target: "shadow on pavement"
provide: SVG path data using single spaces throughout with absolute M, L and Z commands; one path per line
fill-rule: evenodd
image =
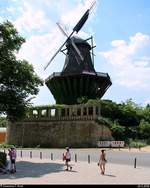
M 116 177 L 115 175 L 108 174 L 104 174 L 103 176 Z
M 47 174 L 52 173 L 58 173 L 62 171 L 64 171 L 64 164 L 56 163 L 35 163 L 27 161 L 18 161 L 17 163 L 16 161 L 17 172 L 14 174 L 4 174 L 0 176 L 0 179 L 16 179 L 20 178 L 29 177 L 33 178 L 33 177 L 37 178 L 35 177 L 40 177 Z

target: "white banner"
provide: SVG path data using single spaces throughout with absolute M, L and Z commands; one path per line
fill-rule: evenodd
M 124 141 L 98 141 L 97 145 L 99 146 L 97 147 L 124 147 L 124 143 L 125 145 Z

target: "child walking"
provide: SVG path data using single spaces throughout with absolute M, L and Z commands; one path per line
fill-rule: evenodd
M 12 146 L 9 150 L 8 156 L 9 155 L 10 156 L 11 168 L 10 169 L 11 173 L 15 173 L 16 171 L 16 150 L 14 146 Z

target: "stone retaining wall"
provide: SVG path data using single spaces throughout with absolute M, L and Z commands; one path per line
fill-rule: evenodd
M 70 121 L 42 121 L 38 120 L 36 121 L 27 121 L 14 123 L 10 123 L 7 129 L 7 131 L 6 142 L 9 144 L 13 144 L 18 146 L 27 147 L 35 147 L 39 145 L 42 147 L 64 147 L 68 146 L 73 147 L 95 147 L 97 146 L 97 142 L 101 137 L 105 138 L 112 139 L 111 134 L 111 132 L 108 127 L 104 126 L 105 125 L 100 125 L 93 120 L 86 120 L 80 121 L 82 120 Z

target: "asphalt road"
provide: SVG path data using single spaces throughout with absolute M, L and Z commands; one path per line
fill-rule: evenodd
M 134 166 L 135 160 L 136 157 L 136 166 L 139 167 L 141 166 L 150 167 L 150 152 L 146 152 L 138 151 L 140 152 L 123 151 L 118 149 L 117 151 L 111 150 L 112 149 L 107 149 L 106 152 L 106 156 L 108 163 L 125 164 Z M 17 150 L 17 156 L 19 157 L 26 158 L 30 157 L 35 158 L 41 158 L 41 160 L 44 158 L 52 160 L 58 160 L 62 159 L 62 155 L 65 151 L 65 149 L 24 149 L 21 151 L 22 150 Z M 100 151 L 100 149 L 73 149 L 69 150 L 71 151 L 72 160 L 75 161 L 86 161 L 91 163 L 94 162 L 98 162 Z

